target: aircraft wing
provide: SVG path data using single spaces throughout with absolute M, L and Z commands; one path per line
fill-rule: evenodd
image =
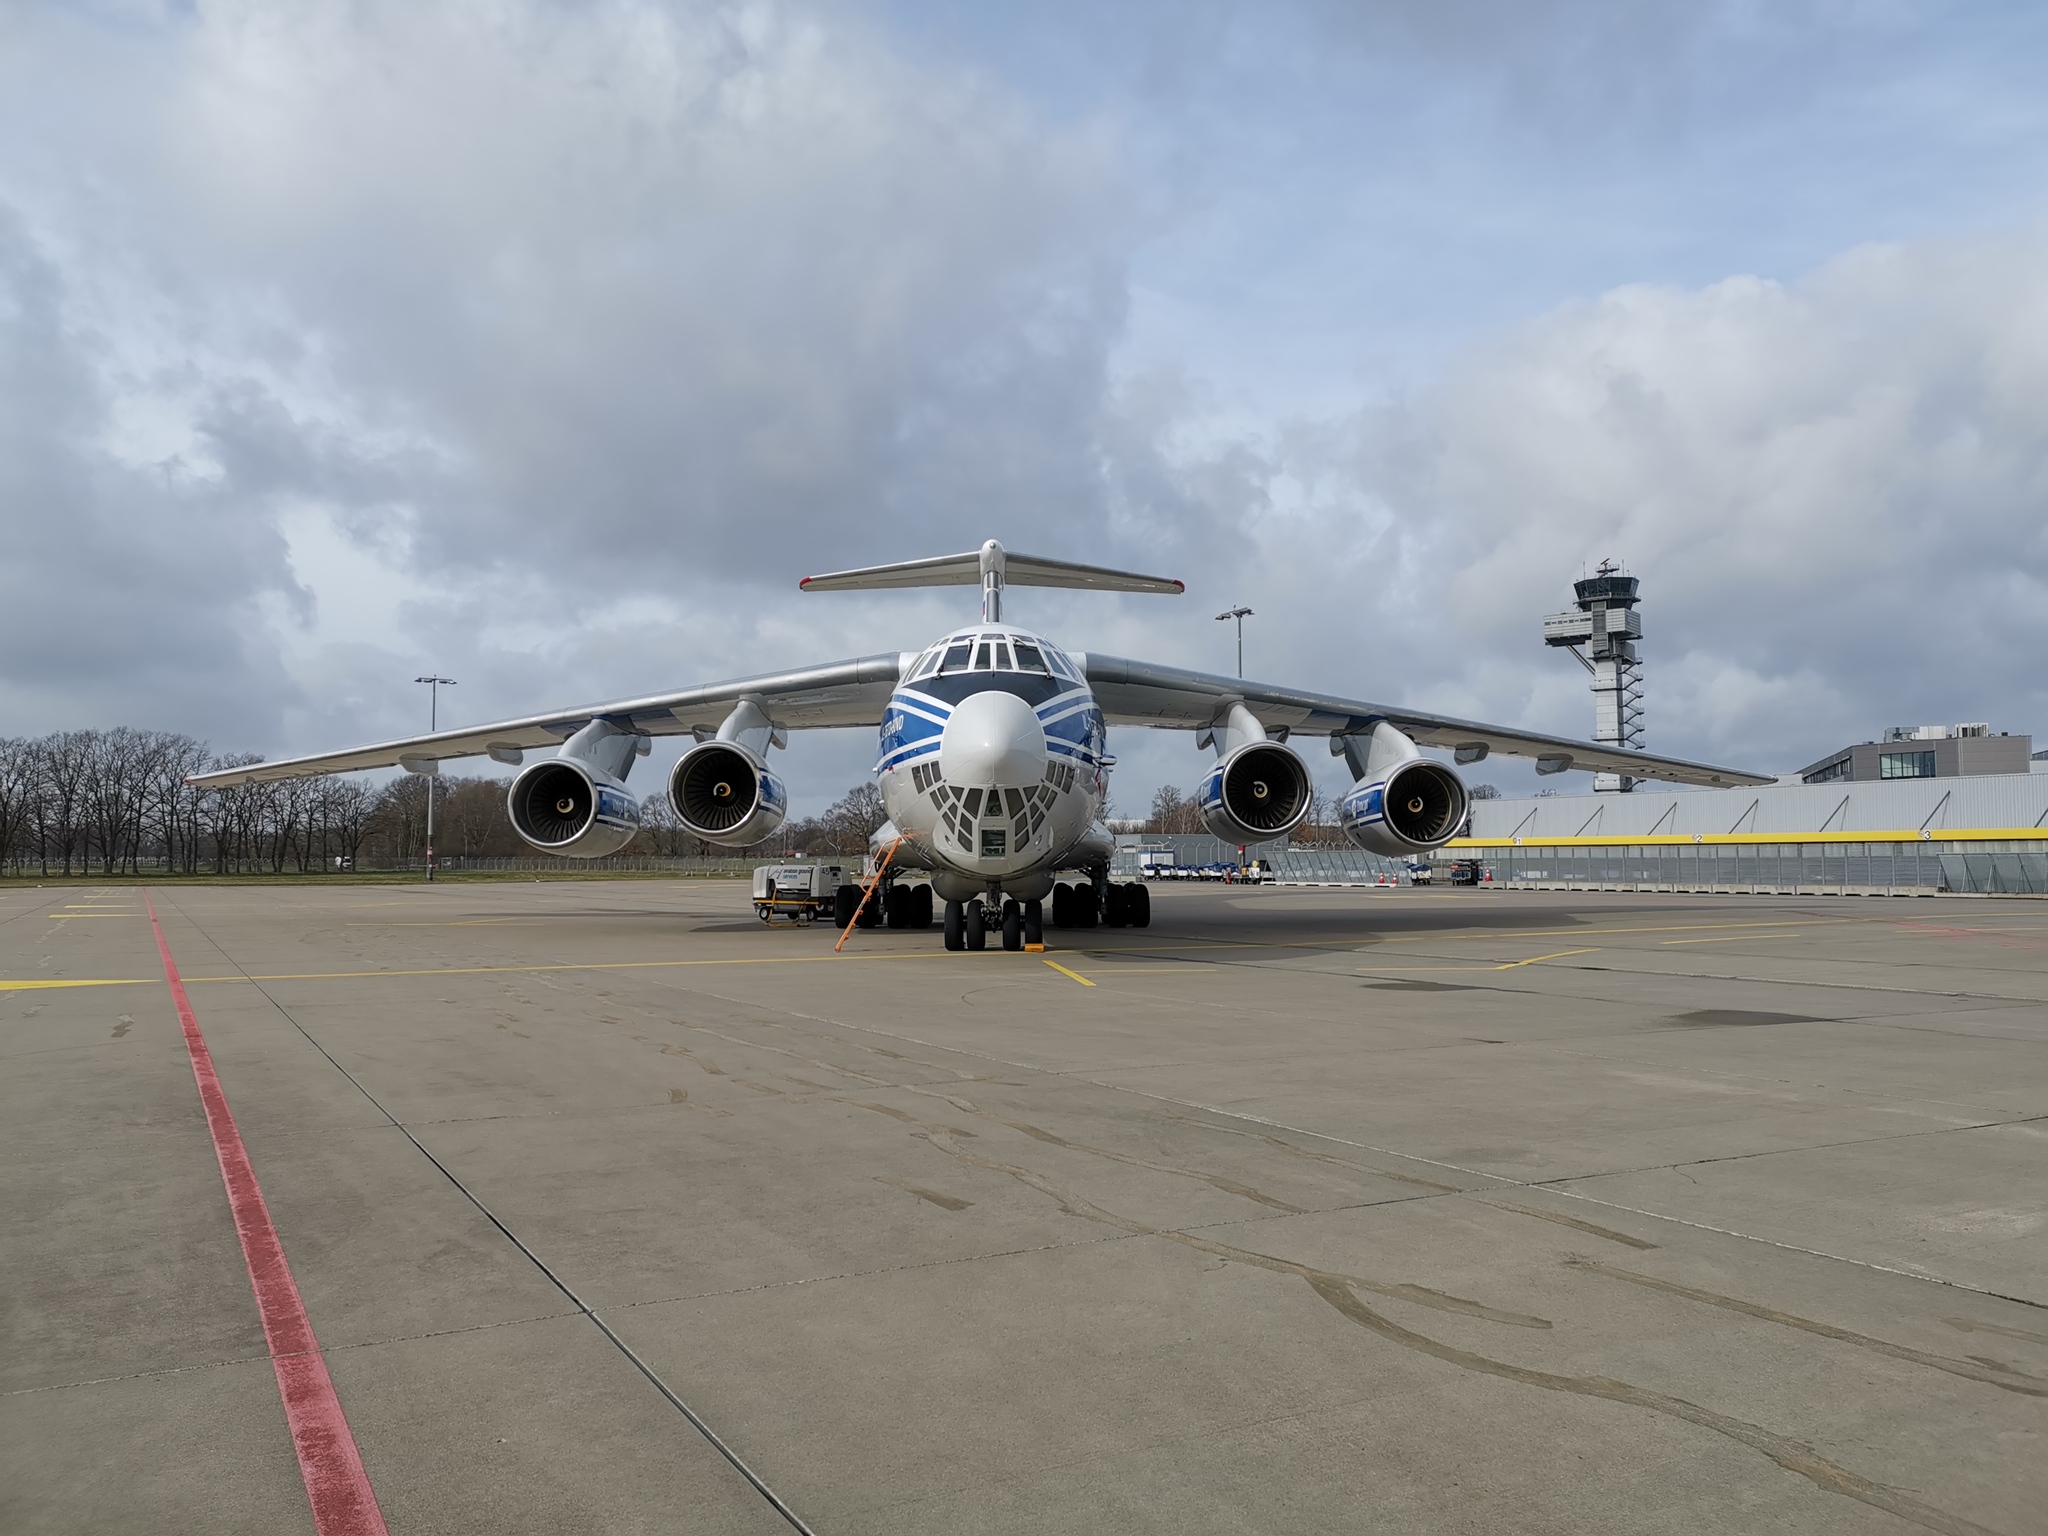
M 1109 724 L 1201 729 L 1211 724 L 1230 703 L 1242 700 L 1269 730 L 1312 735 L 1364 733 L 1383 720 L 1423 745 L 1550 760 L 1565 759 L 1565 767 L 1714 787 L 1770 784 L 1772 776 L 1470 721 L 1411 709 L 1308 692 L 1088 652 L 1078 659 Z
M 400 765 L 402 761 L 440 760 L 490 754 L 500 761 L 516 762 L 519 751 L 555 748 L 594 719 L 605 718 L 625 731 L 656 735 L 715 731 L 735 704 L 744 699 L 757 700 L 777 726 L 798 729 L 879 725 L 906 657 L 895 652 L 723 682 L 666 694 L 579 707 L 502 722 L 445 731 L 339 751 L 219 770 L 190 777 L 190 784 L 212 788 Z

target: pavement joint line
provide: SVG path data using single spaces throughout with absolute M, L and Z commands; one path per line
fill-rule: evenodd
M 914 1264 L 884 1266 L 872 1269 L 804 1276 L 718 1290 L 702 1291 L 621 1303 L 621 1310 L 674 1305 L 789 1289 L 802 1286 L 871 1278 L 1064 1251 L 1131 1241 L 1146 1234 L 1114 1231 L 1063 1242 L 947 1257 Z
M 338 1061 L 277 999 L 258 985 L 258 991 L 287 1022 L 367 1099 L 460 1193 L 586 1317 L 640 1373 L 764 1499 L 790 1527 L 806 1536 L 817 1536 L 812 1529 L 610 1325 L 442 1161 L 372 1094 L 365 1084 Z M 245 974 L 240 978 L 255 983 L 263 979 Z M 226 952 L 209 937 L 217 951 Z

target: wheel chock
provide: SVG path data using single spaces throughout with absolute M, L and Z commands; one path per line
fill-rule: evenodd
M 1044 953 L 1047 946 L 1042 943 L 1033 944 L 1028 943 L 1023 946 L 1025 953 Z

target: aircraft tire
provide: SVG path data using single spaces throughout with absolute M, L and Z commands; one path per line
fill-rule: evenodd
M 1034 900 L 1023 904 L 1023 939 L 1026 944 L 1043 944 L 1043 911 L 1042 902 Z
M 843 884 L 836 888 L 834 900 L 834 925 L 842 930 L 853 921 L 859 902 L 859 887 L 852 884 Z
M 943 927 L 944 931 L 944 945 L 947 951 L 960 951 L 965 949 L 963 903 L 948 900 L 944 905 Z
M 1064 883 L 1054 884 L 1051 895 L 1051 909 L 1050 918 L 1052 926 L 1056 928 L 1065 928 L 1072 925 L 1072 911 L 1073 893 L 1071 887 Z
M 1103 905 L 1103 922 L 1106 927 L 1119 928 L 1126 925 L 1126 887 L 1112 882 L 1106 887 Z
M 1073 899 L 1070 904 L 1070 925 L 1077 928 L 1088 929 L 1097 926 L 1098 914 L 1092 883 L 1082 882 L 1072 887 Z
M 914 897 L 909 887 L 891 884 L 885 894 L 886 926 L 893 930 L 902 930 L 911 927 Z
M 880 926 L 884 919 L 884 914 L 882 908 L 883 896 L 880 890 L 869 892 L 867 900 L 860 907 L 855 922 L 856 926 L 862 929 L 870 929 Z
M 933 889 L 929 884 L 923 884 L 914 888 L 913 894 L 914 900 L 910 926 L 922 929 L 928 928 L 932 925 L 934 904 Z
M 1004 951 L 1021 952 L 1023 945 L 1023 922 L 1021 905 L 1014 900 L 1006 900 L 1003 906 L 1002 940 Z
M 1149 889 L 1143 883 L 1133 883 L 1125 887 L 1125 919 L 1127 926 L 1135 928 L 1148 928 L 1150 921 Z
M 985 949 L 987 933 L 982 902 L 977 899 L 964 903 L 963 914 L 965 948 L 971 952 L 979 952 Z

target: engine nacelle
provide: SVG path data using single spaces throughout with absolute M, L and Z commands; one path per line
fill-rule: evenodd
M 1407 857 L 1432 851 L 1448 842 L 1464 826 L 1470 797 L 1457 773 L 1439 762 L 1417 757 L 1397 764 L 1381 777 L 1355 785 L 1339 803 L 1339 826 L 1357 846 L 1388 857 Z
M 1252 741 L 1238 747 L 1219 758 L 1202 781 L 1198 794 L 1201 816 L 1211 833 L 1226 842 L 1240 844 L 1266 841 L 1286 835 L 1308 815 L 1312 784 L 1307 766 L 1290 748 L 1273 741 Z
M 629 844 L 640 828 L 640 802 L 614 780 L 577 759 L 560 757 L 532 764 L 514 778 L 508 794 L 508 810 L 513 827 L 524 840 L 540 851 L 576 858 L 597 858 L 617 853 Z
M 682 826 L 692 835 L 721 846 L 744 847 L 762 842 L 782 824 L 788 811 L 784 783 L 752 752 L 735 742 L 714 740 L 693 747 L 678 760 L 669 780 L 669 800 Z

